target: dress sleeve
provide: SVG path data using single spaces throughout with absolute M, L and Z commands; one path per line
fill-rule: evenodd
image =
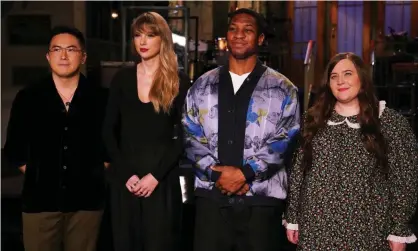
M 296 150 L 293 155 L 293 159 L 289 162 L 290 168 L 289 172 L 290 176 L 289 181 L 288 194 L 287 205 L 284 216 L 283 223 L 286 228 L 290 230 L 299 230 L 299 215 L 300 203 L 301 199 L 300 196 L 303 184 L 304 178 L 304 172 L 302 164 L 303 156 L 303 152 L 301 144 L 301 136 L 304 129 L 303 124 L 302 127 L 299 131 L 295 137 L 296 139 L 293 146 Z M 305 123 L 307 116 L 306 111 L 302 116 L 301 120 Z
M 124 184 L 131 176 L 135 174 L 133 170 L 130 170 L 124 161 L 122 157 L 119 145 L 120 132 L 121 100 L 122 102 L 121 84 L 124 80 L 123 75 L 119 71 L 112 80 L 110 87 L 109 94 L 103 128 L 103 138 L 107 152 L 110 158 L 111 164 L 110 171 L 112 174 L 111 176 Z
M 301 147 L 299 147 L 295 154 L 294 158 L 293 165 L 290 171 L 289 187 L 287 208 L 286 209 L 284 217 L 284 224 L 287 229 L 292 230 L 299 230 L 298 215 L 300 200 L 300 193 L 302 186 L 304 173 L 302 167 L 302 161 L 303 155 Z
M 408 243 L 415 242 L 416 238 L 408 225 L 409 222 L 415 212 L 417 199 L 418 159 L 417 143 L 416 138 L 406 118 L 392 111 L 393 118 L 387 126 L 388 130 L 387 136 L 388 150 L 389 177 L 390 187 L 390 214 L 391 226 L 389 230 L 389 235 L 387 239 L 395 242 Z
M 187 92 L 190 86 L 190 82 L 188 76 L 184 74 L 180 73 L 179 76 L 179 92 L 174 102 L 174 121 L 175 119 L 174 128 L 174 136 L 172 140 L 172 144 L 167 147 L 164 155 L 159 164 L 159 168 L 150 173 L 159 181 L 163 180 L 170 171 L 174 168 L 178 166 L 181 157 L 184 151 L 183 144 L 183 132 L 181 123 L 182 111 Z

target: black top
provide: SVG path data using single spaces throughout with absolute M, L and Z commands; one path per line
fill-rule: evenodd
M 112 160 L 111 173 L 111 177 L 120 184 L 125 184 L 130 177 L 135 174 L 142 177 L 150 172 L 158 181 L 163 180 L 170 171 L 177 166 L 179 158 L 183 152 L 181 126 L 176 126 L 180 124 L 182 107 L 189 85 L 189 81 L 186 75 L 180 74 L 180 86 L 179 93 L 175 99 L 169 114 L 162 112 L 156 113 L 151 102 L 144 103 L 138 99 L 136 66 L 122 69 L 116 74 L 111 84 L 108 105 L 106 115 L 104 130 L 103 130 L 106 146 Z
M 250 165 L 242 166 L 244 147 L 245 134 L 247 115 L 249 103 L 253 92 L 259 80 L 267 68 L 258 60 L 256 66 L 246 79 L 246 83 L 244 83 L 235 95 L 234 92 L 232 81 L 229 71 L 229 65 L 223 66 L 220 71 L 219 82 L 223 84 L 219 84 L 219 96 L 218 107 L 219 113 L 218 128 L 218 157 L 221 165 L 227 165 L 241 167 L 247 181 L 249 182 L 253 181 L 255 174 Z M 220 173 L 218 172 L 212 172 L 214 181 L 216 181 Z
M 106 91 L 87 82 L 86 78 L 82 75 L 67 113 L 51 75 L 41 82 L 28 87 L 18 92 L 12 106 L 5 147 L 5 154 L 11 165 L 16 168 L 26 164 L 25 178 L 22 195 L 24 212 L 48 212 L 59 211 L 68 212 L 80 210 L 96 210 L 102 208 L 104 196 L 104 163 L 106 156 L 100 133 L 104 117 L 107 95 Z

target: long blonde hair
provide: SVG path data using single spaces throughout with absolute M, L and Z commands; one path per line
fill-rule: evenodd
M 169 113 L 172 104 L 179 91 L 179 84 L 177 56 L 174 51 L 174 46 L 172 38 L 172 33 L 166 21 L 162 16 L 155 12 L 146 12 L 135 18 L 131 26 L 132 44 L 136 33 L 146 30 L 150 30 L 155 35 L 161 37 L 161 45 L 159 55 L 159 67 L 155 73 L 152 85 L 150 90 L 149 97 L 153 105 L 156 112 L 160 112 L 161 108 L 165 113 Z

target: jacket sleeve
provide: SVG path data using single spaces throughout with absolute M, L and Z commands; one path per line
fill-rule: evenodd
M 215 181 L 220 177 L 220 173 L 211 170 L 211 167 L 220 162 L 217 159 L 209 148 L 209 143 L 204 131 L 203 127 L 199 120 L 199 110 L 197 107 L 196 100 L 195 86 L 200 84 L 201 79 L 198 79 L 192 88 L 188 92 L 185 101 L 182 118 L 182 122 L 184 133 L 184 137 L 185 151 L 189 160 L 191 160 L 194 164 L 196 176 L 201 180 L 206 181 L 210 180 Z
M 109 90 L 104 88 L 101 88 L 97 91 L 101 92 L 99 94 L 99 104 L 98 104 L 100 112 L 99 117 L 100 115 L 100 128 L 103 129 L 104 125 L 105 116 L 106 116 L 107 105 Z M 105 162 L 110 163 L 111 159 L 106 148 L 104 141 L 103 133 L 101 129 L 100 134 L 100 156 L 104 163 Z
M 17 168 L 26 164 L 28 160 L 29 156 L 29 128 L 30 124 L 28 120 L 28 107 L 29 101 L 27 100 L 27 96 L 25 90 L 20 90 L 17 94 L 12 104 L 7 130 L 6 140 L 4 148 L 5 155 L 9 163 L 13 168 Z
M 273 173 L 277 172 L 280 166 L 284 165 L 284 161 L 283 156 L 287 153 L 288 145 L 292 142 L 299 131 L 300 127 L 300 113 L 298 97 L 296 89 L 293 89 L 281 102 L 281 117 L 278 121 L 275 132 L 267 137 L 263 142 L 264 145 L 252 156 L 246 160 L 242 170 L 248 183 L 256 179 L 267 179 L 269 173 Z

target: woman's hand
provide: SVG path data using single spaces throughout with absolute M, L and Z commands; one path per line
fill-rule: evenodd
M 127 189 L 131 192 L 133 192 L 134 189 L 138 184 L 140 180 L 138 176 L 136 175 L 131 176 L 126 183 L 126 185 Z
M 140 180 L 138 184 L 134 187 L 133 192 L 136 196 L 141 197 L 149 197 L 155 189 L 159 182 L 158 181 L 153 175 L 149 173 Z
M 287 229 L 286 231 L 287 237 L 290 242 L 294 244 L 297 244 L 298 242 L 298 231 L 296 230 L 291 230 Z
M 397 242 L 389 241 L 389 245 L 391 249 L 391 251 L 405 251 L 406 249 L 406 245 L 405 243 L 401 243 Z

